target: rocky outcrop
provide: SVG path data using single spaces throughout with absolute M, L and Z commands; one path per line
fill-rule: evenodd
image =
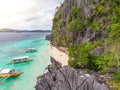
M 101 47 L 99 46 L 94 49 L 93 50 L 91 53 L 94 55 L 99 56 L 102 54 L 103 54 L 104 50 L 104 47 Z
M 85 73 L 85 71 L 77 70 L 74 69 L 69 66 L 66 66 L 62 67 L 62 66 L 59 62 L 55 61 L 52 57 L 51 62 L 53 63 L 47 67 L 48 72 L 38 78 L 36 86 L 35 85 L 36 90 L 109 90 L 109 87 L 103 82 L 99 79 L 97 78 L 93 75 L 88 75 L 90 74 Z
M 46 36 L 46 40 L 47 40 L 51 41 L 52 39 L 52 34 L 50 34 Z

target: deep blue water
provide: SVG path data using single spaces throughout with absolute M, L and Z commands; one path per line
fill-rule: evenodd
M 15 68 L 13 69 L 19 70 L 24 73 L 18 77 L 14 78 L 10 78 L 5 81 L 3 85 L 2 83 L 0 86 L 0 90 L 35 90 L 34 87 L 36 83 L 36 77 L 44 73 L 45 69 L 45 68 L 50 62 L 50 57 L 48 51 L 47 53 L 47 49 L 49 41 L 45 40 L 45 36 L 51 33 L 43 32 L 25 32 L 21 33 L 9 32 L 1 32 L 0 35 L 0 68 Z M 7 64 L 15 57 L 19 57 L 20 56 L 28 56 L 33 59 L 33 62 L 24 64 L 10 65 Z M 25 53 L 25 50 L 28 48 L 32 48 L 32 47 L 37 49 L 37 52 L 35 53 Z

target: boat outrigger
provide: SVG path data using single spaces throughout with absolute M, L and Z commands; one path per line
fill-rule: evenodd
M 34 48 L 29 48 L 24 52 L 27 53 L 33 53 L 38 51 Z
M 24 72 L 17 72 L 13 69 L 8 69 L 10 68 L 6 69 L 0 69 L 0 84 L 3 84 L 5 80 L 11 77 L 16 77 L 22 74 Z
M 13 60 L 9 63 L 7 64 L 16 64 L 20 63 L 31 62 L 33 60 L 28 57 L 30 56 L 22 56 L 24 57 L 19 57 L 13 58 Z

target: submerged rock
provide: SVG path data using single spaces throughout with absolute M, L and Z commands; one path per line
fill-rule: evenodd
M 35 85 L 36 90 L 110 90 L 108 86 L 103 82 L 101 81 L 93 75 L 86 74 L 84 71 L 73 69 L 72 67 L 68 66 L 66 66 L 62 67 L 61 63 L 60 63 L 56 61 L 52 58 L 51 59 L 52 64 L 47 67 L 48 71 L 48 72 L 38 78 L 36 86 Z

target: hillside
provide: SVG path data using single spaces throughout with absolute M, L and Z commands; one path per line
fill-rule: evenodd
M 68 61 L 69 65 L 77 69 L 86 69 L 89 71 L 95 71 L 100 73 L 101 74 L 109 74 L 114 80 L 111 82 L 120 83 L 120 34 L 120 0 L 65 0 L 63 4 L 61 4 L 61 6 L 56 8 L 56 12 L 53 21 L 52 36 L 51 40 L 53 45 L 66 47 L 68 48 L 70 60 Z M 116 88 L 120 88 L 120 87 L 116 87 Z

